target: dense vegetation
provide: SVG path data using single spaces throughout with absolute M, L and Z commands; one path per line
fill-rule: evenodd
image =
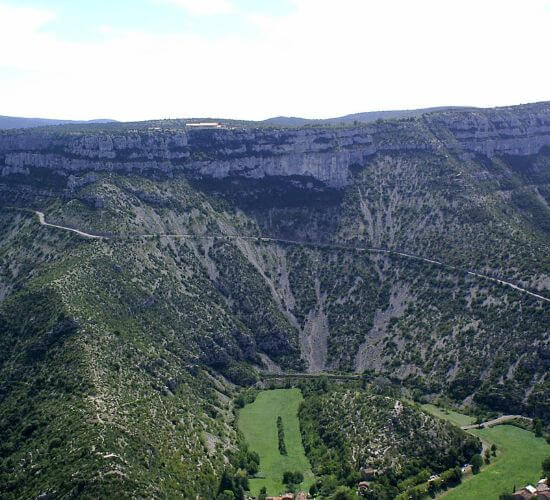
M 150 299 L 138 283 L 147 279 L 136 253 L 127 251 L 124 245 L 106 248 L 101 242 L 91 242 L 66 234 L 39 230 L 32 218 L 2 214 L 3 232 L 1 256 L 3 282 L 10 285 L 9 294 L 0 305 L 0 374 L 2 381 L 0 416 L 1 449 L 0 454 L 0 487 L 4 498 L 36 497 L 42 493 L 64 495 L 76 493 L 90 497 L 124 494 L 177 495 L 190 496 L 198 493 L 210 498 L 216 491 L 225 459 L 233 460 L 230 445 L 237 446 L 236 432 L 231 425 L 231 408 L 226 397 L 232 391 L 227 384 L 210 379 L 205 365 L 199 366 L 189 343 L 182 349 L 186 323 L 180 323 L 179 342 L 171 330 L 177 323 L 165 324 L 166 304 Z M 150 259 L 155 260 L 154 241 L 145 251 Z M 119 275 L 126 277 L 118 280 L 112 278 Z
M 466 436 L 430 418 L 410 404 L 398 405 L 389 387 L 398 387 L 419 403 L 439 398 L 472 405 L 480 412 L 524 413 L 541 419 L 542 433 L 547 432 L 550 416 L 550 309 L 547 303 L 506 286 L 465 273 L 466 268 L 505 278 L 547 296 L 550 282 L 550 151 L 524 157 L 459 155 L 442 147 L 428 147 L 442 130 L 426 131 L 420 120 L 408 124 L 382 123 L 374 139 L 380 144 L 414 141 L 424 148 L 375 154 L 353 168 L 353 183 L 342 189 L 329 188 L 311 178 L 222 179 L 188 178 L 182 172 L 73 172 L 69 178 L 62 172 L 35 167 L 0 179 L 0 497 L 36 497 L 40 494 L 97 496 L 243 496 L 248 487 L 257 494 L 264 483 L 282 491 L 284 473 L 304 473 L 303 487 L 314 481 L 306 458 L 272 467 L 260 448 L 247 449 L 235 423 L 234 407 L 254 407 L 248 392 L 235 399 L 241 388 L 258 383 L 261 369 L 292 371 L 358 371 L 383 391 L 304 389 L 306 397 L 300 416 L 307 454 L 321 482 L 315 486 L 322 492 L 355 486 L 359 469 L 368 465 L 389 471 L 374 486 L 385 496 L 422 486 L 427 470 L 456 482 L 455 466 L 478 450 Z M 280 401 L 267 407 L 270 447 L 279 459 L 293 460 L 299 438 L 296 415 L 282 413 Z M 32 209 L 44 210 L 48 221 L 112 237 L 91 241 L 62 230 L 38 225 Z M 120 139 L 133 125 L 57 127 L 55 137 L 108 129 Z M 363 247 L 383 247 L 438 259 L 456 267 L 441 266 L 393 254 L 367 251 Z M 276 416 L 281 419 L 287 456 L 280 455 Z M 203 148 L 209 145 L 209 135 L 197 132 Z M 136 132 L 144 141 L 154 138 L 143 128 Z M 289 402 L 297 406 L 300 396 L 295 394 Z M 438 439 L 425 438 L 431 428 Z M 267 483 L 258 472 L 270 475 Z M 206 151 L 211 157 L 224 152 Z
M 448 487 L 460 482 L 461 473 L 454 470 L 481 450 L 481 442 L 453 425 L 430 416 L 419 409 L 389 395 L 380 394 L 378 389 L 351 389 L 334 387 L 326 392 L 322 385 L 308 385 L 304 402 L 301 406 L 299 416 L 304 447 L 315 472 L 320 478 L 313 489 L 325 495 L 340 485 L 354 487 L 363 477 L 369 480 L 368 494 L 375 498 L 393 498 L 402 492 L 407 492 L 417 484 L 426 482 L 432 474 L 440 474 L 438 488 Z

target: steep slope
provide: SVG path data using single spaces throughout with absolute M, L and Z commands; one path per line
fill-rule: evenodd
M 237 127 L 218 130 L 186 130 L 179 122 L 59 127 L 0 133 L 0 323 L 2 354 L 0 358 L 2 458 L 0 483 L 8 497 L 85 492 L 89 497 L 111 492 L 162 496 L 198 494 L 209 499 L 216 492 L 223 468 L 240 444 L 232 424 L 231 384 L 251 385 L 258 379 L 257 369 L 309 371 L 342 370 L 382 374 L 412 390 L 416 396 L 445 394 L 458 401 L 549 418 L 548 393 L 550 309 L 547 302 L 513 287 L 513 283 L 550 299 L 550 107 L 544 104 L 494 110 L 446 111 L 417 118 L 358 127 L 310 127 L 292 130 Z M 106 237 L 96 240 L 40 223 L 32 210 L 41 210 L 48 222 Z M 503 277 L 506 285 L 479 275 Z M 60 442 L 59 429 L 71 430 Z
M 113 494 L 164 496 L 203 494 L 206 499 L 217 489 L 219 473 L 224 461 L 223 448 L 236 446 L 235 431 L 224 423 L 229 417 L 215 419 L 228 411 L 227 387 L 209 377 L 196 363 L 199 351 L 184 339 L 192 333 L 180 322 L 170 323 L 161 319 L 166 312 L 150 295 L 158 278 L 139 272 L 146 266 L 155 275 L 156 243 L 136 254 L 139 248 L 88 241 L 65 233 L 57 234 L 38 227 L 32 218 L 4 217 L 4 230 L 14 236 L 2 240 L 3 283 L 11 283 L 11 293 L 3 302 L 0 311 L 2 354 L 0 369 L 3 385 L 0 421 L 2 438 L 1 491 L 4 498 L 35 497 L 43 493 L 54 496 L 81 495 L 88 497 L 109 496 Z M 169 292 L 183 300 L 183 295 L 174 289 Z

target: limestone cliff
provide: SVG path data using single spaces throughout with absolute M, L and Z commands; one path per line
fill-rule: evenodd
M 353 168 L 364 165 L 368 157 L 380 152 L 439 150 L 445 149 L 454 154 L 513 155 L 536 154 L 543 146 L 550 146 L 550 102 L 519 106 L 471 111 L 445 111 L 427 114 L 420 117 L 393 121 L 381 121 L 367 125 L 344 127 L 310 127 L 279 129 L 263 127 L 233 127 L 214 130 L 190 130 L 183 126 L 173 130 L 169 121 L 166 128 L 148 127 L 146 122 L 131 129 L 114 126 L 87 129 L 55 128 L 9 131 L 0 134 L 0 175 L 28 174 L 31 167 L 48 169 L 67 177 L 98 170 L 150 172 L 160 174 L 183 172 L 191 176 L 222 178 L 230 176 L 257 178 L 272 176 L 295 176 L 310 177 L 331 187 L 342 187 L 350 183 Z

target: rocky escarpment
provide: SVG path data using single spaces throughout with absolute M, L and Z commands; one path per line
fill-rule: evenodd
M 213 130 L 189 130 L 185 127 L 175 130 L 141 125 L 135 129 L 108 127 L 104 129 L 60 129 L 52 128 L 5 132 L 0 135 L 0 172 L 3 177 L 18 174 L 28 175 L 31 168 L 48 169 L 67 177 L 100 170 L 150 172 L 165 174 L 184 172 L 190 176 L 221 178 L 232 176 L 259 178 L 274 176 L 292 176 L 309 177 L 332 187 L 342 187 L 350 183 L 354 168 L 364 165 L 369 157 L 379 152 L 442 150 L 460 154 L 508 155 L 527 155 L 537 153 L 543 146 L 550 146 L 550 102 L 529 105 L 473 111 L 442 111 L 417 118 L 340 128 L 310 127 L 287 129 L 253 128 L 225 128 Z
M 448 148 L 453 151 L 463 150 L 474 153 L 480 153 L 490 157 L 497 155 L 529 155 L 538 153 L 542 147 L 549 145 L 550 135 L 550 103 L 538 103 L 519 106 L 493 109 L 462 112 L 445 111 L 431 114 L 425 117 L 426 122 Z

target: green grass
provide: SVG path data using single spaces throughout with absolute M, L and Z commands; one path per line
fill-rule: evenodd
M 301 439 L 297 414 L 299 405 L 303 398 L 299 389 L 279 389 L 260 392 L 254 403 L 247 405 L 240 411 L 238 425 L 245 437 L 250 449 L 259 453 L 260 457 L 260 474 L 264 478 L 254 478 L 250 480 L 251 493 L 256 496 L 264 485 L 268 494 L 273 495 L 288 491 L 281 481 L 284 471 L 301 471 L 304 475 L 304 482 L 300 485 L 300 489 L 308 490 L 314 479 L 310 464 L 305 455 Z M 283 456 L 279 453 L 276 421 L 278 416 L 282 417 L 284 427 L 287 455 Z
M 449 421 L 454 424 L 460 427 L 472 424 L 475 420 L 475 418 L 470 416 L 459 413 L 455 411 L 441 408 L 431 404 L 422 404 L 422 409 L 435 416 Z
M 442 495 L 446 500 L 468 500 L 476 498 L 487 500 L 498 499 L 499 494 L 505 492 L 511 492 L 514 486 L 519 489 L 530 483 L 534 484 L 540 479 L 542 459 L 550 455 L 550 445 L 542 438 L 536 438 L 533 433 L 510 425 L 501 425 L 487 429 L 470 431 L 485 441 L 496 444 L 498 451 L 497 457 L 492 464 L 486 467 L 477 475 L 473 476 L 455 488 Z

